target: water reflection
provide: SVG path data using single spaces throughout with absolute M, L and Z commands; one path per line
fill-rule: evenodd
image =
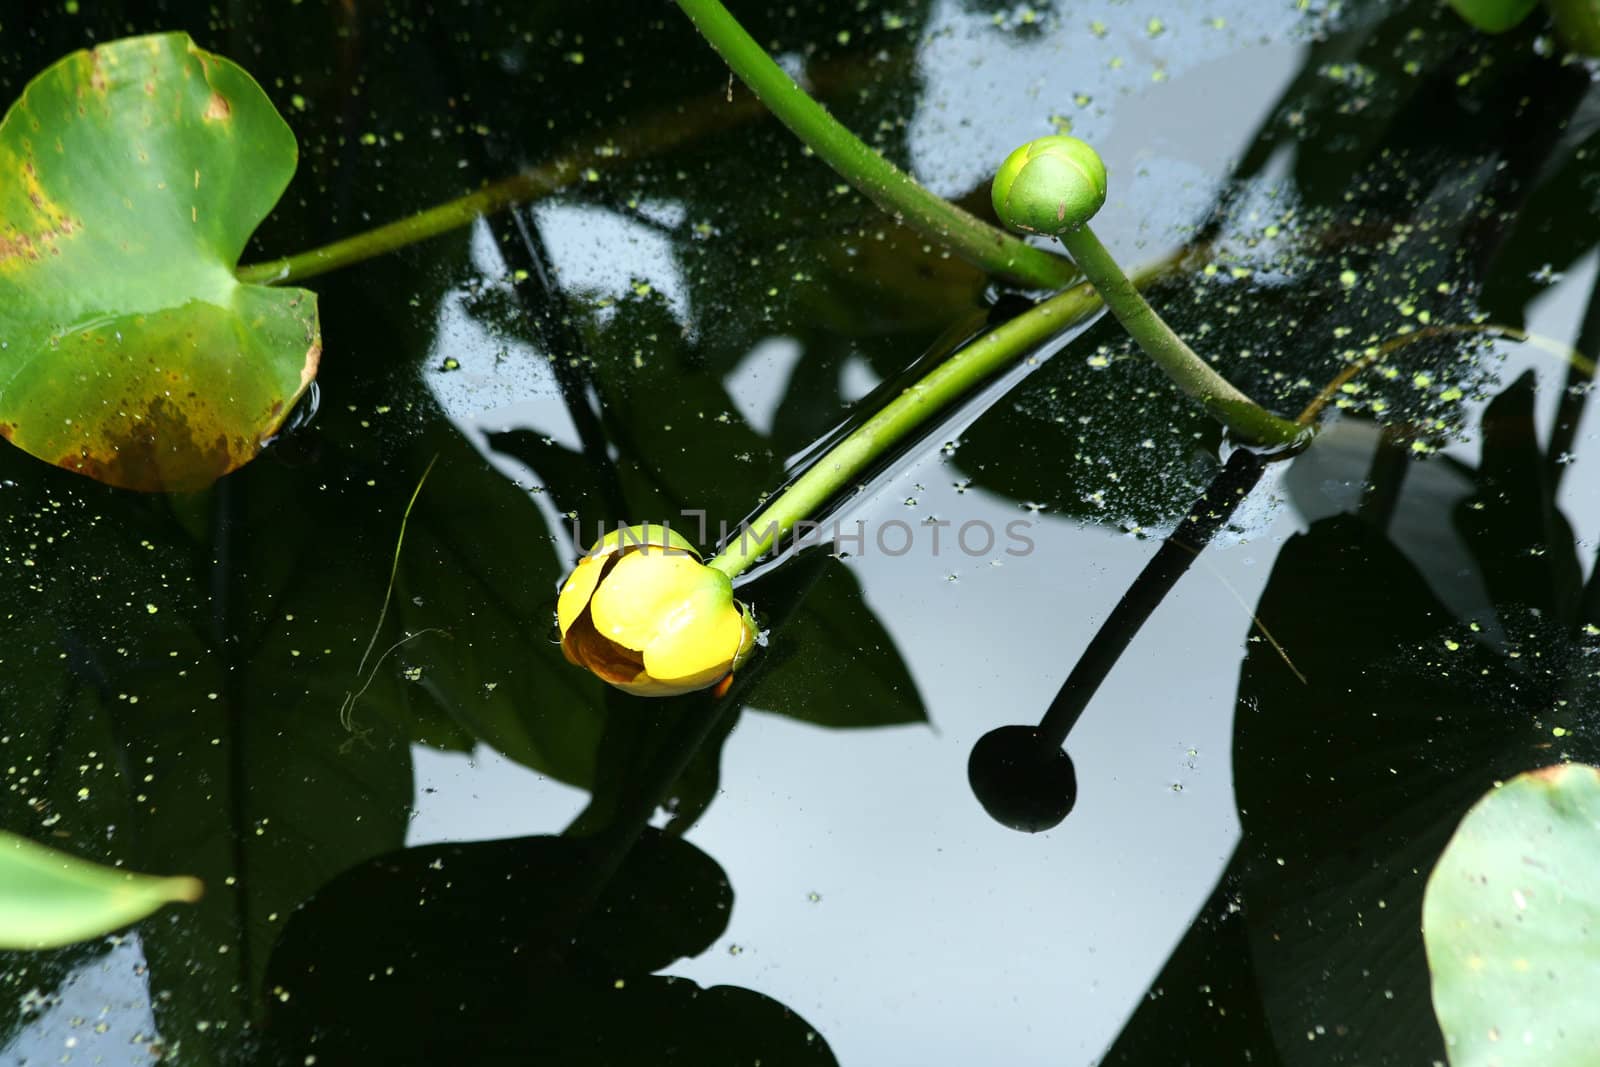
M 26 965 L 13 968 L 6 981 L 15 1003 L 7 1006 L 7 1015 L 15 1013 L 13 1037 L 0 1048 L 0 1059 L 21 1066 L 38 1063 L 113 1062 L 139 1067 L 163 1062 L 171 1048 L 171 1037 L 160 1034 L 151 1008 L 147 965 L 137 932 L 113 939 L 101 950 L 85 953 L 61 975 L 49 974 L 56 967 L 36 959 L 31 976 Z
M 568 825 L 583 809 L 588 799 L 587 792 L 539 774 L 483 744 L 466 753 L 446 752 L 420 744 L 412 749 L 415 780 L 412 812 L 405 839 L 407 848 L 453 841 L 470 842 L 530 834 L 552 827 Z
M 1395 504 L 1363 527 L 1377 435 L 1346 422 L 1262 485 L 1118 659 L 1071 735 L 1082 795 L 1072 819 L 1034 838 L 1005 832 L 971 802 L 966 755 L 997 724 L 1035 719 L 1216 463 L 1215 435 L 1101 327 L 1034 371 L 1008 375 L 850 500 L 841 522 L 1030 521 L 1031 553 L 810 554 L 752 579 L 764 602 L 795 604 L 742 708 L 725 708 L 682 774 L 651 796 L 637 785 L 697 708 L 618 702 L 564 666 L 542 635 L 568 544 L 566 514 L 631 521 L 693 505 L 734 521 L 867 392 L 973 307 L 982 282 L 893 232 L 773 128 L 703 143 L 535 211 L 531 236 L 505 220 L 329 281 L 323 447 L 313 469 L 248 469 L 205 502 L 136 500 L 67 484 L 2 455 L 3 694 L 21 748 L 63 764 L 44 799 L 80 848 L 198 863 L 231 891 L 191 926 L 141 927 L 154 996 L 136 986 L 128 946 L 71 967 L 115 966 L 113 1035 L 158 1024 L 205 1054 L 231 1051 L 284 918 L 335 875 L 393 874 L 391 908 L 447 968 L 515 964 L 532 938 L 471 924 L 519 910 L 533 928 L 571 901 L 460 893 L 456 928 L 429 931 L 414 902 L 457 862 L 530 895 L 597 880 L 559 831 L 572 824 L 603 842 L 644 805 L 667 851 L 717 865 L 732 895 L 724 925 L 616 970 L 655 1010 L 686 991 L 657 973 L 737 988 L 781 1008 L 772 1026 L 847 1063 L 1090 1063 L 1111 1045 L 1159 971 L 1161 992 L 1112 1054 L 1144 1065 L 1212 1041 L 1215 1063 L 1301 1043 L 1308 989 L 1324 1026 L 1348 1007 L 1330 972 L 1383 1009 L 1427 1021 L 1412 959 L 1368 979 L 1360 972 L 1415 925 L 1410 874 L 1509 728 L 1506 761 L 1560 755 L 1587 647 L 1542 628 L 1578 598 L 1600 522 L 1586 422 L 1536 538 L 1511 522 L 1477 478 L 1485 404 L 1530 367 L 1539 380 L 1496 441 L 1503 456 L 1549 441 L 1564 367 L 1526 345 L 1447 344 L 1405 355 L 1465 386 L 1459 403 L 1396 376 L 1350 403 L 1426 429 L 1432 458 L 1389 464 Z M 1507 227 L 1481 202 L 1525 194 L 1543 219 L 1573 199 L 1534 181 L 1556 118 L 1499 109 L 1516 78 L 1573 79 L 1514 42 L 1468 42 L 1441 5 L 1357 5 L 1330 44 L 1289 8 L 1218 5 L 1224 29 L 1108 3 L 1055 12 L 1038 32 L 993 27 L 993 5 L 909 5 L 906 25 L 845 55 L 883 83 L 840 103 L 945 192 L 964 193 L 1007 148 L 1065 114 L 1128 178 L 1110 240 L 1179 244 L 1243 151 L 1242 185 L 1213 215 L 1219 253 L 1165 296 L 1212 351 L 1279 397 L 1301 397 L 1352 352 L 1406 329 L 1420 311 L 1464 318 Z M 384 102 L 405 115 L 411 97 L 496 100 L 496 139 L 522 153 L 544 151 L 547 127 L 624 121 L 633 102 L 611 100 L 619 69 L 647 79 L 659 40 L 700 49 L 641 93 L 720 92 L 726 76 L 691 37 L 662 28 L 577 68 L 570 38 L 495 15 L 479 38 L 523 32 L 518 68 L 568 71 L 535 89 L 435 58 L 440 40 L 388 30 L 339 40 L 404 54 Z M 326 117 L 356 98 L 296 37 L 316 85 L 303 123 L 311 187 L 348 206 L 375 173 L 420 198 L 457 191 L 435 160 L 387 141 L 381 166 Z M 1571 212 L 1547 270 L 1516 267 L 1544 245 L 1512 230 L 1496 313 L 1562 339 L 1576 335 L 1595 271 L 1585 212 Z M 444 455 L 403 553 L 392 635 L 447 625 L 452 638 L 409 645 L 379 678 L 352 736 L 332 718 L 385 586 L 398 516 L 423 464 Z M 331 889 L 296 946 L 304 965 L 347 907 L 380 926 L 337 960 L 354 987 L 396 946 L 386 911 Z M 123 753 L 133 789 L 73 801 L 79 750 Z M 11 1049 L 57 1053 L 85 1006 L 19 1020 Z M 838 17 L 770 14 L 798 72 L 805 40 L 840 41 Z M 1557 546 L 1561 580 L 1508 597 L 1507 576 Z M 414 1001 L 368 1002 L 377 1019 L 431 1012 L 423 982 Z M 295 1011 L 338 1010 L 348 991 L 311 985 Z M 1307 681 L 1251 632 L 1255 608 Z M 644 886 L 631 899 L 677 922 L 677 903 Z M 1502 526 L 1456 526 L 1449 517 L 1476 503 Z M 1528 667 L 1545 648 L 1562 650 L 1555 682 Z M 285 209 L 329 226 L 317 194 Z M 1558 545 L 1553 504 L 1572 519 L 1577 545 Z M 1372 61 L 1367 68 L 1326 69 L 1341 48 Z M 1384 880 L 1351 881 L 1348 848 Z M 12 797 L 15 824 L 35 826 L 40 812 Z M 752 196 L 757 172 L 785 197 Z M 1455 79 L 1488 57 L 1461 99 Z M 1484 733 L 1457 746 L 1465 719 Z
M 1216 584 L 1219 574 L 1251 601 L 1267 577 L 1254 548 L 1291 533 L 1294 519 L 1279 508 L 1275 521 L 1208 557 L 1211 565 L 1181 584 L 1109 677 L 1072 737 L 1081 786 L 1078 810 L 1057 829 L 1031 838 L 1002 829 L 974 803 L 966 785 L 966 759 L 975 741 L 995 725 L 1045 708 L 1081 647 L 1153 551 L 1151 545 L 1042 515 L 1034 554 L 1025 559 L 922 561 L 863 558 L 850 562 L 925 693 L 932 730 L 911 727 L 856 735 L 811 731 L 765 716 L 746 716 L 726 748 L 721 799 L 706 812 L 691 838 L 722 860 L 737 891 L 729 932 L 705 954 L 672 969 L 703 982 L 749 980 L 803 1012 L 826 1036 L 842 1062 L 1087 1062 L 1109 1044 L 1190 917 L 1206 897 L 1237 836 L 1229 773 L 1232 685 L 1249 615 Z M 886 485 L 862 513 L 870 518 L 893 518 L 915 486 L 927 510 L 1003 522 L 1019 514 L 1015 503 L 972 491 L 956 494 L 943 459 L 922 462 Z M 907 1016 L 940 1020 L 939 1026 L 905 1026 Z M 995 996 L 995 983 L 1028 995 Z
M 1050 829 L 1067 816 L 1076 800 L 1077 788 L 1074 766 L 1063 748 L 1071 731 L 1134 638 L 1218 532 L 1225 528 L 1265 473 L 1269 459 L 1248 449 L 1235 449 L 1220 472 L 1128 588 L 1084 650 L 1037 724 L 1005 724 L 984 735 L 972 750 L 968 766 L 969 781 L 978 800 L 997 821 L 1013 829 L 1032 833 Z

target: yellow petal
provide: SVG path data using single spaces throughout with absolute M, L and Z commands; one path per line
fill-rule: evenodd
M 633 680 L 626 682 L 611 682 L 612 685 L 635 696 L 654 698 L 674 696 L 694 691 L 704 686 L 667 683 L 652 679 L 647 672 L 641 671 Z
M 604 566 L 609 560 L 603 556 L 585 556 L 579 560 L 576 566 L 563 585 L 558 596 L 557 612 L 560 631 L 565 636 L 589 602 L 604 571 Z
M 640 653 L 662 632 L 684 624 L 684 617 L 717 608 L 718 599 L 731 604 L 731 588 L 726 577 L 688 556 L 638 551 L 628 553 L 618 560 L 590 599 L 591 614 L 599 634 Z
M 595 556 L 620 550 L 624 552 L 646 550 L 655 547 L 663 548 L 675 553 L 682 552 L 699 559 L 699 554 L 688 540 L 669 526 L 661 524 L 640 524 L 614 530 L 607 534 L 591 548 L 590 555 Z
M 663 630 L 644 650 L 645 671 L 655 680 L 695 690 L 714 683 L 729 672 L 746 636 L 741 614 L 729 603 L 719 607 L 707 604 L 704 610 L 683 618 L 681 624 Z
M 715 590 L 708 588 L 699 599 L 698 610 L 678 616 L 671 627 L 665 628 L 644 651 L 645 668 L 652 678 L 689 689 L 703 688 L 716 682 L 747 660 L 755 647 L 759 630 L 749 608 L 731 598 L 731 586 L 719 584 Z

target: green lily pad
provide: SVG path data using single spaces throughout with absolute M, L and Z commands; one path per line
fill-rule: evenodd
M 0 433 L 36 457 L 120 487 L 150 491 L 199 489 L 254 457 L 314 377 L 321 349 L 315 296 L 307 291 L 240 284 L 233 273 L 248 237 L 279 199 L 297 165 L 295 137 L 257 83 L 237 65 L 201 50 L 184 33 L 127 38 L 67 56 L 33 79 L 0 122 Z
M 201 883 L 192 877 L 155 877 L 127 872 L 91 863 L 48 848 L 20 836 L 0 830 L 0 949 L 39 949 L 59 947 L 103 935 L 139 920 L 170 902 L 194 902 L 201 894 Z
M 1593 1009 L 1600 992 L 1600 768 L 1567 763 L 1522 774 L 1487 794 L 1467 813 L 1431 875 L 1424 900 L 1423 925 L 1435 1008 L 1453 1067 L 1576 1067 L 1593 1063 L 1600 1040 L 1600 1015 Z

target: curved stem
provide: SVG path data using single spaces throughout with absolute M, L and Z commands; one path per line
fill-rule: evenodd
M 1532 334 L 1520 328 L 1492 323 L 1476 324 L 1448 324 L 1432 325 L 1398 335 L 1369 350 L 1360 358 L 1349 364 L 1322 388 L 1295 420 L 1299 426 L 1309 428 L 1329 403 L 1339 395 L 1343 386 L 1373 365 L 1404 346 L 1434 337 L 1461 334 L 1484 334 L 1533 345 L 1565 361 L 1571 372 L 1581 375 L 1585 379 L 1593 379 L 1596 369 L 1595 361 L 1576 349 L 1539 334 Z
M 291 284 L 381 255 L 470 224 L 483 215 L 544 197 L 599 174 L 675 148 L 695 138 L 713 134 L 765 116 L 765 112 L 756 101 L 742 100 L 729 105 L 720 93 L 639 115 L 604 134 L 572 144 L 557 158 L 401 220 L 302 253 L 237 268 L 236 275 L 242 282 L 258 284 Z M 861 77 L 855 70 L 835 68 L 825 72 L 829 87 L 844 89 Z
M 743 28 L 718 0 L 677 0 L 680 7 L 750 90 L 797 136 L 841 176 L 890 215 L 922 232 L 996 277 L 1032 287 L 1058 289 L 1079 280 L 1069 261 L 1029 244 L 986 223 L 926 189 L 860 140 L 803 91 Z
M 1250 443 L 1272 446 L 1290 445 L 1305 437 L 1305 427 L 1271 414 L 1221 376 L 1172 331 L 1123 272 L 1089 226 L 1084 225 L 1060 237 L 1074 261 L 1101 294 L 1109 308 L 1132 337 L 1184 392 L 1197 400 L 1236 435 Z
M 1101 306 L 1102 300 L 1091 285 L 1081 284 L 1059 294 L 985 334 L 943 362 L 841 440 L 772 501 L 740 535 L 707 564 L 732 577 L 739 575 L 785 536 L 796 523 L 815 514 L 827 500 L 853 481 L 858 474 L 933 415 L 939 412 L 990 375 L 1034 349 L 1041 342 L 1083 320 Z M 1174 267 L 1182 257 L 1174 256 L 1147 267 L 1138 274 L 1139 284 L 1148 284 Z

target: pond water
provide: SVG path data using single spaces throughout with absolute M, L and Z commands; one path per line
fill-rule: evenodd
M 758 568 L 742 589 L 771 631 L 738 707 L 621 697 L 564 662 L 550 632 L 559 579 L 600 527 L 703 511 L 715 531 L 748 515 L 819 442 L 903 388 L 907 370 L 1022 300 L 888 221 L 758 111 L 671 5 L 65 4 L 0 6 L 0 91 L 14 99 L 29 75 L 72 49 L 131 33 L 180 29 L 253 72 L 296 131 L 301 170 L 245 261 L 284 254 L 360 231 L 582 146 L 580 181 L 537 203 L 316 280 L 325 347 L 315 415 L 207 492 L 162 498 L 109 489 L 0 445 L 0 803 L 5 827 L 97 861 L 203 878 L 207 896 L 88 946 L 0 958 L 0 1063 L 480 1062 L 766 1064 L 1442 1064 L 1419 928 L 1422 884 L 1461 813 L 1496 779 L 1563 759 L 1596 760 L 1600 509 L 1586 371 L 1600 344 L 1594 68 L 1564 56 L 1543 25 L 1484 39 L 1437 3 L 913 2 L 730 6 L 849 125 L 940 193 L 987 213 L 987 178 L 1010 147 L 1067 128 L 1101 149 L 1113 189 L 1095 228 L 1126 266 L 1191 249 L 1151 299 L 1232 381 L 1289 416 L 1365 354 L 1378 359 L 1343 385 L 1312 447 L 1267 471 L 1112 666 L 1069 735 L 1078 802 L 1057 828 L 1026 835 L 991 820 L 967 784 L 972 745 L 995 726 L 1036 722 L 1112 609 L 1222 468 L 1232 446 L 1103 317 L 1049 343 L 886 461 L 827 517 L 866 535 Z

